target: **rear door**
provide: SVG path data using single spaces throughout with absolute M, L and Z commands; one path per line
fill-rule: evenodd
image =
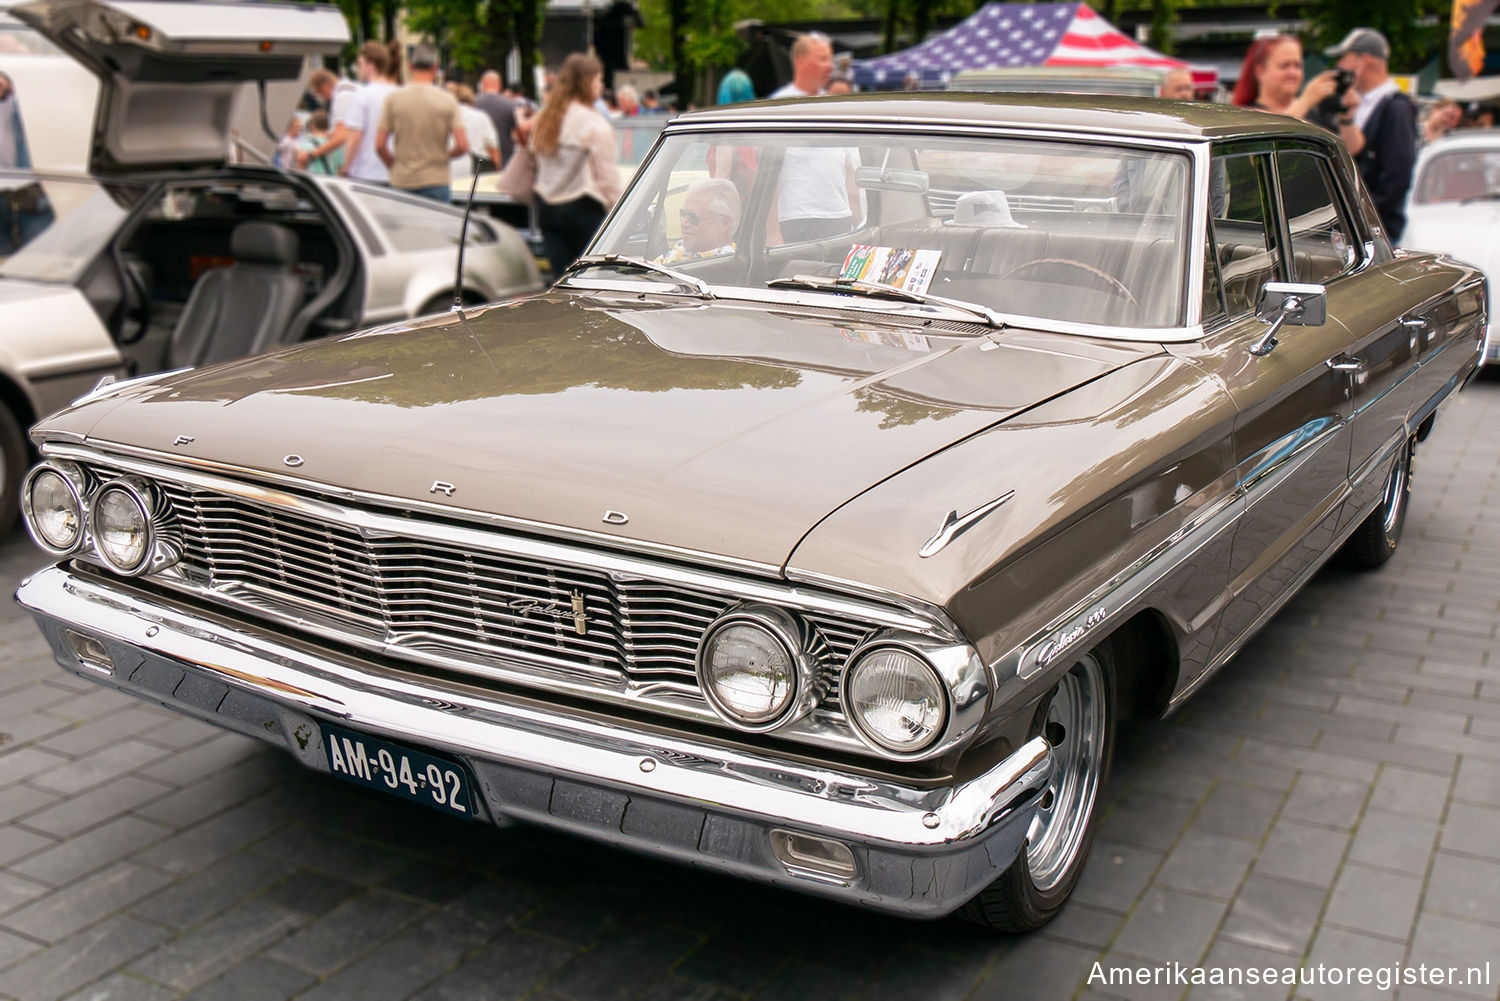
M 311 59 L 334 55 L 349 39 L 343 14 L 335 6 L 263 2 L 169 2 L 150 0 L 28 0 L 11 7 L 11 14 L 31 26 L 95 74 L 101 87 L 89 155 L 89 172 L 102 176 L 222 166 L 237 135 L 263 134 L 261 88 L 267 91 L 265 118 L 272 129 L 283 129 L 301 90 L 300 83 Z

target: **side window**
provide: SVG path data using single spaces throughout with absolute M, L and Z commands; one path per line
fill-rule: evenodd
M 462 213 L 445 211 L 376 192 L 356 189 L 355 197 L 385 233 L 391 245 L 403 251 L 427 250 L 457 247 L 462 221 Z M 467 239 L 471 243 L 486 243 L 492 240 L 483 229 L 470 226 Z
M 1279 258 L 1276 240 L 1270 228 L 1263 183 L 1265 157 L 1262 153 L 1213 157 L 1210 168 L 1212 246 L 1218 271 L 1218 282 L 1205 280 L 1204 317 L 1218 313 L 1219 303 L 1208 301 L 1208 296 L 1222 291 L 1224 305 L 1230 318 L 1253 311 L 1260 289 L 1265 282 L 1276 280 Z
M 1321 157 L 1309 152 L 1281 150 L 1276 157 L 1281 193 L 1291 241 L 1293 280 L 1301 282 L 1320 284 L 1349 270 L 1356 262 L 1354 244 L 1350 237 L 1350 229 L 1341 214 L 1326 167 Z

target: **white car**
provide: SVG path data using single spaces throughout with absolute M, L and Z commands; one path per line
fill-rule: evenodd
M 1453 133 L 1426 144 L 1419 153 L 1407 206 L 1407 225 L 1401 242 L 1404 247 L 1415 250 L 1442 252 L 1482 268 L 1490 280 L 1489 331 L 1482 361 L 1487 364 L 1500 363 L 1500 337 L 1494 332 L 1495 308 L 1493 285 L 1500 277 L 1500 130 L 1474 130 Z
M 519 234 L 494 219 L 470 218 L 461 277 L 457 255 L 463 218 L 461 210 L 387 188 L 271 168 L 226 164 L 237 105 L 263 82 L 296 82 L 307 57 L 336 52 L 348 37 L 342 14 L 332 6 L 225 2 L 174 4 L 128 0 L 30 0 L 8 8 L 12 16 L 89 68 L 99 80 L 99 113 L 93 121 L 87 174 L 0 170 L 0 531 L 16 513 L 16 493 L 27 463 L 23 429 L 86 392 L 101 380 L 211 364 L 322 336 L 448 309 L 457 294 L 466 303 L 493 301 L 543 287 L 534 260 Z

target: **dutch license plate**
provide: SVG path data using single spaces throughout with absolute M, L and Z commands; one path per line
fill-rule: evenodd
M 456 762 L 367 735 L 320 723 L 327 762 L 332 774 L 366 787 L 382 790 L 451 814 L 473 818 L 472 782 L 466 768 Z

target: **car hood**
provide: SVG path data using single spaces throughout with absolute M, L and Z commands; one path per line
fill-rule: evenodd
M 363 332 L 124 391 L 52 418 L 47 430 L 300 478 L 315 484 L 515 519 L 544 531 L 601 533 L 778 568 L 805 533 L 841 504 L 913 463 L 1057 394 L 1159 351 L 1159 347 L 955 324 L 895 325 L 877 314 L 789 312 L 752 304 L 666 302 L 554 292 L 485 310 Z
M 1466 203 L 1438 203 L 1411 207 L 1401 242 L 1402 246 L 1409 249 L 1446 254 L 1464 262 L 1500 274 L 1500 201 L 1483 200 Z

